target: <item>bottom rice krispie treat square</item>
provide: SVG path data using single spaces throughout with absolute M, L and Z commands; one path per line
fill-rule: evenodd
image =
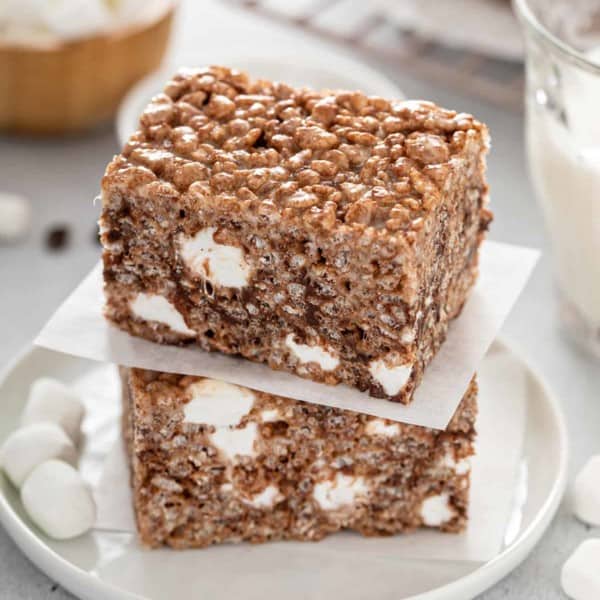
M 241 541 L 260 542 L 279 539 L 316 540 L 341 529 L 351 529 L 370 536 L 394 534 L 425 526 L 458 533 L 466 526 L 470 478 L 469 457 L 473 454 L 474 426 L 477 409 L 477 386 L 473 380 L 448 428 L 444 431 L 397 423 L 354 412 L 287 399 L 211 379 L 123 368 L 123 428 L 130 462 L 134 507 L 141 541 L 150 547 L 165 544 L 177 548 L 203 547 L 213 543 Z

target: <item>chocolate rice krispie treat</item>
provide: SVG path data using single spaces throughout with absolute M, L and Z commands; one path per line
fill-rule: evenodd
M 318 540 L 330 533 L 348 528 L 369 536 L 390 535 L 425 526 L 449 532 L 460 532 L 466 525 L 470 476 L 469 457 L 473 452 L 474 424 L 476 413 L 476 384 L 472 382 L 446 432 L 389 421 L 349 411 L 306 403 L 253 391 L 216 380 L 122 368 L 124 433 L 130 461 L 134 507 L 141 541 L 152 548 L 164 544 L 177 548 L 199 547 L 227 541 L 261 542 L 279 539 Z
M 203 349 L 235 354 L 326 383 L 344 382 L 379 397 L 409 403 L 426 367 L 445 338 L 449 321 L 458 315 L 477 276 L 478 247 L 489 222 L 484 164 L 489 139 L 486 127 L 467 114 L 458 113 L 421 101 L 392 101 L 355 92 L 319 92 L 266 81 L 251 81 L 245 74 L 219 67 L 179 72 L 142 114 L 139 130 L 108 166 L 102 185 L 103 208 L 101 222 L 108 318 L 127 332 L 166 344 L 199 344 Z

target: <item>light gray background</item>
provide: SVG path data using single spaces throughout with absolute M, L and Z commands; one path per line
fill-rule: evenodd
M 119 147 L 113 132 L 107 130 L 82 138 L 59 141 L 40 141 L 0 137 L 0 189 L 29 196 L 35 209 L 32 233 L 24 243 L 11 247 L 0 247 L 0 366 L 26 346 L 53 311 L 98 259 L 99 249 L 92 239 L 98 211 L 93 202 L 104 167 Z M 444 105 L 473 113 L 490 126 L 494 144 L 488 165 L 495 219 L 490 238 L 544 249 L 544 256 L 502 333 L 540 371 L 562 402 L 567 416 L 570 439 L 570 480 L 589 455 L 600 452 L 600 366 L 574 348 L 558 331 L 548 243 L 527 175 L 523 144 L 523 117 L 447 91 L 434 85 L 404 77 L 399 69 L 378 65 L 400 84 L 408 97 L 430 99 Z M 548 600 L 563 598 L 559 582 L 560 566 L 582 540 L 600 533 L 572 519 L 568 494 L 554 522 L 530 557 L 508 577 L 480 598 L 487 600 L 513 599 Z M 217 39 L 224 40 L 229 52 L 233 44 L 240 48 L 274 45 L 290 38 L 285 32 L 232 14 L 212 3 L 186 3 L 187 18 L 181 19 L 175 45 L 176 56 L 199 47 L 198 61 L 215 62 L 218 58 Z M 0 527 L 0 598 L 65 600 L 72 597 L 32 566 Z M 43 237 L 49 226 L 63 223 L 69 225 L 72 235 L 70 246 L 62 252 L 50 253 L 44 248 Z M 198 23 L 210 28 L 200 32 Z M 573 198 L 573 211 L 578 209 Z

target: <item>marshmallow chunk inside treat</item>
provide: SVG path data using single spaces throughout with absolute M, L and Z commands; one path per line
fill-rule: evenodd
M 257 428 L 256 423 L 252 422 L 241 428 L 219 427 L 215 432 L 210 435 L 211 442 L 219 449 L 228 460 L 232 460 L 237 456 L 256 456 L 255 443 L 257 439 Z
M 327 480 L 316 483 L 313 490 L 313 496 L 322 509 L 330 511 L 338 510 L 345 507 L 354 505 L 358 497 L 367 493 L 368 488 L 363 477 L 357 477 L 345 475 L 341 473 L 336 473 L 334 480 Z
M 397 423 L 388 423 L 384 420 L 379 418 L 375 418 L 368 421 L 365 429 L 366 433 L 370 435 L 378 435 L 386 437 L 392 437 L 399 434 L 400 428 Z
M 425 525 L 432 527 L 437 527 L 449 521 L 455 516 L 455 512 L 449 504 L 449 498 L 447 493 L 440 494 L 431 496 L 424 500 L 421 507 L 421 516 Z
M 235 385 L 212 379 L 204 379 L 188 386 L 187 390 L 191 398 L 184 408 L 185 421 L 190 423 L 207 424 L 222 427 L 238 425 L 242 418 L 251 411 L 255 397 L 251 390 Z
M 31 208 L 27 199 L 22 196 L 0 192 L 0 243 L 4 242 L 7 243 L 14 242 L 23 237 L 29 229 L 31 221 Z
M 25 510 L 34 523 L 49 536 L 56 539 L 68 539 L 81 535 L 93 527 L 96 517 L 96 508 L 91 491 L 86 484 L 78 471 L 68 464 L 59 460 L 49 460 L 37 466 L 26 479 L 21 491 L 21 497 Z
M 389 366 L 385 360 L 372 361 L 369 365 L 369 371 L 373 378 L 380 384 L 387 395 L 394 395 L 400 392 L 410 377 L 412 370 L 412 365 L 401 364 L 394 366 Z
M 276 501 L 280 500 L 282 496 L 277 486 L 270 484 L 266 488 L 249 499 L 243 498 L 243 501 L 257 508 L 269 508 L 273 506 Z
M 60 426 L 76 445 L 80 442 L 81 430 L 81 424 L 84 414 L 84 408 L 78 394 L 59 381 L 48 377 L 44 377 L 35 381 L 30 388 L 29 397 L 23 412 L 21 421 L 23 425 L 42 422 L 50 422 Z
M 292 352 L 297 359 L 302 363 L 316 363 L 325 371 L 330 371 L 336 368 L 339 363 L 339 359 L 334 353 L 329 350 L 325 349 L 318 345 L 313 345 L 299 344 L 295 342 L 293 334 L 288 334 L 285 340 L 286 345 Z
M 453 455 L 448 451 L 440 460 L 438 465 L 442 468 L 447 468 L 455 470 L 456 474 L 461 475 L 468 473 L 471 469 L 471 462 L 469 458 L 463 458 L 457 461 L 455 459 Z
M 77 454 L 74 444 L 64 431 L 57 425 L 53 423 L 42 422 L 32 424 L 17 430 L 8 437 L 0 450 L 0 463 L 6 474 L 16 487 L 20 487 L 36 466 L 50 459 L 57 459 L 65 461 L 70 464 L 75 465 L 77 461 Z
M 600 597 L 600 538 L 594 538 L 583 541 L 577 548 L 564 564 L 561 573 L 561 585 L 566 595 L 573 600 L 598 600 Z
M 215 431 L 209 435 L 211 441 L 222 453 L 229 460 L 233 460 L 237 455 L 252 456 L 256 454 L 254 444 L 258 436 L 257 424 L 253 422 L 248 423 L 243 427 L 238 427 L 243 417 L 251 412 L 255 398 L 254 393 L 249 389 L 217 380 L 207 378 L 189 385 L 187 389 L 190 399 L 184 407 L 184 422 L 211 425 L 215 427 Z
M 44 23 L 50 31 L 65 39 L 73 39 L 93 34 L 110 25 L 111 21 L 111 15 L 108 7 L 108 3 L 102 0 L 53 0 L 40 3 L 40 14 Z
M 600 526 L 600 455 L 595 455 L 590 458 L 578 474 L 575 480 L 573 492 L 574 512 L 576 517 L 582 521 L 595 526 Z
M 144 320 L 163 324 L 168 326 L 172 331 L 192 337 L 195 336 L 195 332 L 188 328 L 181 314 L 164 296 L 152 294 L 139 293 L 130 304 L 131 312 L 137 317 Z
M 274 422 L 279 421 L 282 417 L 280 413 L 277 409 L 266 409 L 261 412 L 261 420 L 264 422 Z
M 181 237 L 179 241 L 180 254 L 187 267 L 194 273 L 216 285 L 224 287 L 241 288 L 248 284 L 251 270 L 245 259 L 243 250 L 239 247 L 220 244 L 214 241 L 215 228 L 210 227 L 201 230 L 192 237 Z

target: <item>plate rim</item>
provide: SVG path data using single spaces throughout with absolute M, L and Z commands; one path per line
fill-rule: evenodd
M 546 405 L 558 430 L 557 442 L 559 453 L 559 462 L 556 475 L 549 493 L 529 525 L 523 530 L 515 541 L 492 559 L 482 564 L 471 572 L 445 585 L 407 597 L 403 600 L 465 600 L 485 591 L 509 573 L 528 556 L 539 541 L 554 517 L 566 490 L 569 450 L 566 420 L 560 402 L 536 367 L 523 357 L 522 353 L 503 337 L 498 337 L 492 345 L 509 352 L 521 363 L 525 365 L 528 374 L 540 388 Z M 45 544 L 22 520 L 9 503 L 4 493 L 0 489 L 0 522 L 22 553 L 42 571 L 70 592 L 86 599 L 133 600 L 151 600 L 111 584 L 74 564 Z M 36 351 L 49 352 L 62 355 L 68 360 L 88 360 L 28 344 L 9 361 L 0 371 L 0 389 L 13 371 Z
M 532 552 L 552 521 L 564 496 L 567 484 L 569 453 L 568 432 L 565 415 L 559 400 L 537 368 L 524 358 L 523 353 L 517 349 L 504 336 L 499 336 L 490 348 L 495 345 L 513 354 L 517 360 L 526 366 L 528 374 L 540 388 L 558 429 L 559 461 L 557 468 L 557 475 L 552 485 L 550 492 L 530 524 L 523 530 L 515 541 L 496 556 L 471 572 L 443 586 L 405 598 L 404 600 L 464 600 L 472 598 L 491 587 L 511 572 Z

